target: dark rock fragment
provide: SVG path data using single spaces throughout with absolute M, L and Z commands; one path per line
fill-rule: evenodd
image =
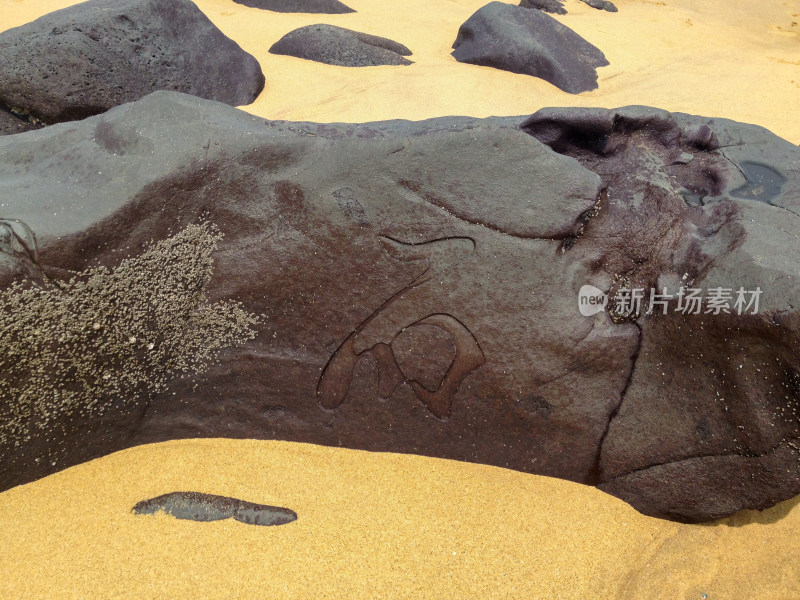
M 133 507 L 132 512 L 139 515 L 154 514 L 161 511 L 180 519 L 204 522 L 222 520 L 231 518 L 242 523 L 265 526 L 282 525 L 297 520 L 297 514 L 290 509 L 253 503 L 223 496 L 193 492 L 174 492 L 139 502 Z
M 287 34 L 269 49 L 272 54 L 286 55 L 339 66 L 358 67 L 384 65 L 408 65 L 413 63 L 403 57 L 410 55 L 411 51 L 403 45 L 388 39 L 326 24 L 317 24 L 299 28 Z

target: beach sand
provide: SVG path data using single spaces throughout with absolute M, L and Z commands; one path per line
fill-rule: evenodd
M 220 439 L 176 441 L 128 449 L 0 494 L 0 598 L 210 598 L 375 599 L 424 598 L 617 599 L 797 599 L 800 595 L 800 498 L 764 512 L 745 512 L 711 525 L 682 525 L 643 516 L 624 503 L 592 488 L 552 478 L 537 477 L 499 468 L 408 455 L 382 454 L 293 443 Z M 223 495 L 290 508 L 298 512 L 298 521 L 277 527 L 261 527 L 230 521 L 199 523 L 164 516 L 136 516 L 129 511 L 137 501 L 170 492 L 189 490 Z
M 429 598 L 798 600 L 800 590 L 800 497 L 761 513 L 748 511 L 714 524 L 687 526 L 645 517 L 618 500 L 587 486 L 490 467 L 406 455 L 378 454 L 278 442 L 207 440 L 173 442 L 128 449 L 0 494 L 0 598 L 314 598 Z M 243 7 L 228 0 L 196 0 L 213 22 L 260 61 L 268 82 L 257 102 L 242 109 L 272 119 L 355 122 L 396 118 L 421 119 L 446 115 L 527 115 L 544 106 L 618 106 L 644 104 L 671 110 L 757 123 L 796 143 L 800 142 L 800 32 L 800 3 L 775 1 L 756 5 L 742 0 L 617 0 L 618 13 L 599 12 L 575 0 L 567 0 L 568 14 L 557 18 L 603 50 L 611 65 L 599 70 L 599 90 L 573 96 L 535 78 L 455 62 L 448 53 L 460 24 L 487 0 L 346 1 L 358 13 L 347 15 L 278 14 Z M 410 67 L 343 68 L 268 54 L 269 47 L 289 30 L 311 23 L 329 23 L 395 39 L 414 50 Z M 129 510 L 138 501 L 168 492 L 192 490 L 288 507 L 300 514 L 297 522 L 278 527 L 255 527 L 231 521 L 204 523 L 132 515 Z M 67 0 L 3 0 L 0 31 L 76 2 Z

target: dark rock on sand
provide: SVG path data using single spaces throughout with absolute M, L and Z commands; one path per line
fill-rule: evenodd
M 233 0 L 237 3 L 248 7 L 287 13 L 313 13 L 336 14 L 350 13 L 355 11 L 337 0 Z
M 156 90 L 174 90 L 235 105 L 250 104 L 264 87 L 264 77 L 257 61 L 226 36 L 189 0 L 91 0 L 45 15 L 34 22 L 0 33 L 0 104 L 47 124 L 78 119 L 104 112 L 114 106 L 140 98 Z
M 299 28 L 287 34 L 272 46 L 269 51 L 273 54 L 286 55 L 334 65 L 353 67 L 384 65 L 408 65 L 412 62 L 402 57 L 412 54 L 410 50 L 401 44 L 388 39 L 326 24 L 317 24 Z
M 136 503 L 132 510 L 135 514 L 146 515 L 162 511 L 179 519 L 203 522 L 222 520 L 231 518 L 242 523 L 266 526 L 283 525 L 297 520 L 297 514 L 290 509 L 253 503 L 223 496 L 193 492 L 174 492 Z
M 492 2 L 475 13 L 460 27 L 452 55 L 460 62 L 486 66 L 545 79 L 564 91 L 575 94 L 598 88 L 596 69 L 609 64 L 601 51 L 571 30 L 540 10 L 532 10 L 499 2 Z
M 140 256 L 150 245 L 208 220 L 223 233 L 203 293 L 209 303 L 239 301 L 243 314 L 262 315 L 244 345 L 224 345 L 204 367 L 166 381 L 163 388 L 131 397 L 110 354 L 104 393 L 94 399 L 104 410 L 75 410 L 53 430 L 19 418 L 0 444 L 0 485 L 5 488 L 124 447 L 169 439 L 211 436 L 291 440 L 379 451 L 408 452 L 485 463 L 597 485 L 648 514 L 693 522 L 713 518 L 744 508 L 763 508 L 800 493 L 800 315 L 797 310 L 800 213 L 800 149 L 758 127 L 643 108 L 543 110 L 520 125 L 524 118 L 445 118 L 415 123 L 395 121 L 357 125 L 268 122 L 223 105 L 175 93 L 161 92 L 89 120 L 0 139 L 0 218 L 7 220 L 5 260 L 17 266 L 13 277 L 38 285 L 69 280 L 75 270 L 117 268 L 123 256 Z M 618 311 L 625 288 L 665 288 L 676 295 L 681 287 L 761 290 L 759 311 L 683 314 L 672 299 L 665 314 Z M 608 308 L 588 317 L 579 312 L 578 294 L 588 284 L 611 296 Z M 138 262 L 143 282 L 172 260 Z M 160 294 L 167 300 L 187 286 L 178 276 Z M 155 369 L 182 347 L 176 345 L 149 368 Z M 54 348 L 65 353 L 77 342 L 68 340 Z
M 593 8 L 610 12 L 617 12 L 618 10 L 615 5 L 611 2 L 607 0 L 580 0 L 583 2 Z
M 567 14 L 567 12 L 564 8 L 563 4 L 563 0 L 522 0 L 519 5 L 520 6 L 525 8 L 538 9 L 547 12 L 557 14 Z

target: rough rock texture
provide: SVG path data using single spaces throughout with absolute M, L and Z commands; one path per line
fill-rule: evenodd
M 248 7 L 268 10 L 276 12 L 295 13 L 313 13 L 336 14 L 350 13 L 355 11 L 337 0 L 233 0 L 237 3 Z
M 563 0 L 522 0 L 519 5 L 520 6 L 525 8 L 538 9 L 547 12 L 557 14 L 567 14 L 566 10 L 563 6 Z
M 580 0 L 589 6 L 596 9 L 601 10 L 605 10 L 609 12 L 617 12 L 618 10 L 615 5 L 611 2 L 607 0 Z
M 397 121 L 359 125 L 270 122 L 191 96 L 162 92 L 87 120 L 0 139 L 0 216 L 9 222 L 0 282 L 67 278 L 70 271 L 118 264 L 121 258 L 200 221 L 218 225 L 222 234 L 207 292 L 210 301 L 239 301 L 243 311 L 262 316 L 253 340 L 225 351 L 204 372 L 177 377 L 128 415 L 111 407 L 104 418 L 65 424 L 65 432 L 80 426 L 80 434 L 57 443 L 45 434 L 23 448 L 0 448 L 1 487 L 9 487 L 126 446 L 175 438 L 211 436 L 292 440 L 375 450 L 410 452 L 497 465 L 597 485 L 648 514 L 687 521 L 715 518 L 745 507 L 765 507 L 800 493 L 800 374 L 798 284 L 800 209 L 800 149 L 758 127 L 643 108 L 544 110 L 522 123 L 523 118 L 445 118 L 416 123 Z M 615 315 L 623 287 L 676 289 L 680 286 L 762 289 L 759 314 L 667 314 Z M 587 283 L 610 294 L 608 309 L 588 318 L 579 312 L 578 293 Z
M 23 117 L 15 115 L 8 111 L 4 110 L 0 107 L 0 135 L 5 135 L 19 133 L 39 128 L 39 127 Z
M 601 51 L 589 43 L 573 31 L 540 10 L 534 10 L 499 2 L 491 2 L 474 13 L 461 27 L 453 47 L 452 55 L 460 62 L 486 66 L 541 78 L 551 83 L 564 91 L 575 94 L 598 88 L 596 69 L 609 64 Z
M 174 90 L 235 105 L 251 104 L 263 89 L 265 80 L 258 62 L 224 34 L 189 0 L 91 0 L 46 15 L 31 23 L 0 33 L 0 106 L 15 110 L 45 124 L 80 119 L 103 112 L 114 106 L 138 99 L 156 90 Z M 6 129 L 0 116 L 0 134 Z
M 290 509 L 253 503 L 223 496 L 194 492 L 174 492 L 139 502 L 133 507 L 132 512 L 142 515 L 153 514 L 162 511 L 179 519 L 203 522 L 222 520 L 231 518 L 242 523 L 265 526 L 283 525 L 297 520 L 297 514 Z
M 408 65 L 413 63 L 403 57 L 411 54 L 410 50 L 401 44 L 388 39 L 326 24 L 317 24 L 299 28 L 288 33 L 270 48 L 270 53 L 297 57 L 333 65 L 356 67 L 383 65 Z

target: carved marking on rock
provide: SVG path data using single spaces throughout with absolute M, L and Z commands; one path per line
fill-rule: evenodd
M 408 383 L 422 403 L 439 419 L 449 416 L 453 398 L 464 378 L 472 371 L 484 364 L 485 357 L 475 337 L 467 327 L 452 315 L 441 313 L 432 314 L 420 320 L 405 325 L 390 336 L 360 351 L 356 350 L 356 340 L 361 333 L 409 290 L 418 287 L 468 258 L 474 253 L 475 243 L 471 238 L 446 238 L 418 244 L 408 244 L 386 237 L 378 237 L 389 256 L 402 261 L 425 261 L 429 264 L 421 274 L 387 300 L 356 328 L 339 347 L 330 359 L 323 371 L 317 386 L 317 399 L 320 405 L 328 409 L 335 409 L 343 403 L 350 387 L 356 366 L 361 356 L 368 354 L 374 358 L 379 368 L 378 396 L 386 400 L 402 383 Z M 400 369 L 391 344 L 403 330 L 414 325 L 431 325 L 442 329 L 452 337 L 456 348 L 456 355 L 437 389 L 428 389 L 415 379 L 406 377 Z

